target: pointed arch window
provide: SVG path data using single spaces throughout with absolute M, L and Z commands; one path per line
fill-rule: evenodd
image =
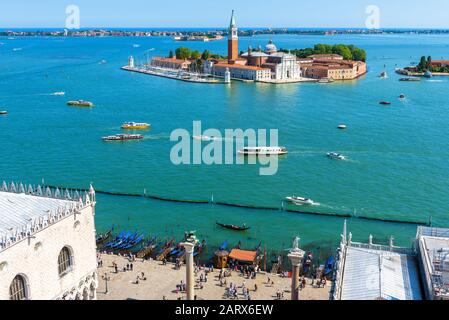
M 25 277 L 21 275 L 17 275 L 13 280 L 10 286 L 9 290 L 10 296 L 10 300 L 28 300 L 27 283 Z
M 58 258 L 58 271 L 60 276 L 62 276 L 71 271 L 73 266 L 73 259 L 71 251 L 68 247 L 64 247 L 60 252 Z

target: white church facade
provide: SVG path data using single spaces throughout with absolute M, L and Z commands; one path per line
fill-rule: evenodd
M 0 300 L 95 300 L 98 285 L 95 226 L 94 221 L 96 199 L 94 190 L 91 186 L 89 193 L 82 194 L 77 191 L 62 191 L 42 186 L 35 186 L 12 183 L 8 185 L 4 181 L 0 191 Z

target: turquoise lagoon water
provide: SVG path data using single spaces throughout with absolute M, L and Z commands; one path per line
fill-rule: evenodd
M 273 36 L 274 43 L 283 48 L 298 48 L 320 43 L 339 43 L 354 44 L 368 50 L 369 73 L 359 80 L 329 85 L 308 84 L 274 85 L 234 83 L 230 86 L 193 84 L 121 71 L 120 67 L 126 64 L 128 56 L 163 55 L 181 45 L 168 38 L 32 38 L 0 39 L 0 109 L 7 109 L 10 115 L 0 118 L 1 179 L 39 183 L 43 177 L 48 184 L 87 188 L 91 180 L 97 189 L 123 192 L 151 194 L 179 199 L 209 199 L 213 196 L 216 201 L 277 207 L 284 197 L 292 194 L 306 196 L 320 202 L 321 206 L 313 209 L 334 213 L 356 213 L 360 216 L 427 221 L 432 215 L 434 224 L 448 227 L 449 125 L 448 78 L 437 78 L 416 83 L 399 82 L 393 68 L 419 61 L 420 55 L 432 55 L 433 59 L 449 58 L 449 36 L 433 35 L 328 36 Z M 252 247 L 260 242 L 272 249 L 287 248 L 293 236 L 300 235 L 304 246 L 333 246 L 338 243 L 343 223 L 343 218 L 296 214 L 279 211 L 249 210 L 211 205 L 193 205 L 99 195 L 96 218 L 98 231 L 104 231 L 112 225 L 158 235 L 180 237 L 185 230 L 196 230 L 214 246 L 227 239 L 233 243 L 242 240 L 245 246 Z M 269 128 L 279 129 L 280 144 L 288 147 L 290 154 L 280 160 L 278 173 L 274 176 L 258 176 L 259 167 L 247 165 L 207 166 L 173 166 L 168 155 L 173 144 L 169 139 L 171 131 L 177 128 L 191 129 L 193 120 L 201 120 L 204 128 Z M 416 232 L 414 225 L 369 221 L 353 218 L 347 222 L 356 240 L 367 240 L 370 234 L 383 243 L 393 234 L 399 245 L 409 245 Z M 145 121 L 153 124 L 144 141 L 113 144 L 101 143 L 101 136 L 120 132 L 119 126 L 125 121 Z M 215 227 L 216 220 L 227 223 L 246 224 L 253 228 L 246 234 L 234 233 Z M 186 43 L 192 47 L 226 54 L 226 41 L 207 43 Z M 94 101 L 97 106 L 91 110 L 66 107 L 66 100 L 84 99 Z M 271 37 L 241 38 L 240 47 L 265 45 Z M 338 151 L 350 157 L 347 162 L 331 161 L 324 156 L 328 151 Z M 389 73 L 390 79 L 378 78 L 385 65 Z M 382 100 L 393 101 L 393 106 L 385 107 L 377 103 Z M 348 130 L 340 131 L 335 128 L 341 123 L 348 124 Z M 67 91 L 66 97 L 51 96 L 56 91 Z M 400 102 L 398 96 L 403 92 L 408 98 Z

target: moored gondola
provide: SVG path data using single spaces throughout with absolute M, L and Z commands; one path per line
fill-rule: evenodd
M 248 227 L 244 224 L 243 226 L 238 226 L 234 225 L 224 224 L 217 222 L 216 223 L 217 225 L 226 229 L 236 231 L 246 231 L 250 229 L 250 227 Z
M 97 246 L 101 245 L 110 239 L 110 238 L 112 234 L 113 230 L 112 229 L 107 232 L 103 234 L 98 235 L 96 239 L 96 242 Z

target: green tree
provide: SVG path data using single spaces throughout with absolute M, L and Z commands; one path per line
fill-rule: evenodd
M 177 49 L 176 50 L 176 58 L 179 59 L 184 59 L 182 60 L 189 59 L 191 57 L 192 53 L 190 49 L 185 47 L 181 47 Z
M 358 61 L 366 61 L 366 51 L 362 49 L 353 47 L 352 52 L 353 60 Z
M 347 46 L 343 45 L 335 45 L 332 49 L 332 53 L 341 55 L 346 60 L 353 60 L 352 52 L 351 51 Z
M 423 71 L 425 70 L 427 66 L 427 62 L 425 56 L 422 56 L 420 60 L 420 62 L 417 67 L 419 71 Z
M 201 59 L 204 60 L 209 60 L 210 56 L 210 54 L 209 50 L 206 49 L 202 54 Z
M 315 54 L 331 54 L 333 49 L 332 46 L 324 44 L 318 44 L 314 46 L 314 50 Z
M 191 58 L 195 60 L 199 60 L 201 58 L 201 54 L 200 52 L 196 50 L 196 51 L 191 52 L 191 56 L 188 58 Z

